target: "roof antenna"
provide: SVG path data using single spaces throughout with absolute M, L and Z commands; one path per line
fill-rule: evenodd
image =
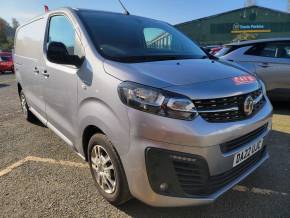
M 124 10 L 124 14 L 126 15 L 130 15 L 130 14 L 126 8 L 121 1 L 122 0 L 118 0 Z

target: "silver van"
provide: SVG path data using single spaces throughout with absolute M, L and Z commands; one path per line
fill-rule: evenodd
M 157 206 L 184 206 L 210 203 L 254 171 L 269 157 L 264 140 L 271 128 L 272 107 L 266 95 L 263 83 L 255 77 L 240 69 L 208 57 L 199 47 L 169 24 L 159 21 L 131 15 L 90 10 L 65 8 L 59 10 L 51 11 L 18 28 L 16 35 L 14 56 L 17 84 L 23 112 L 27 120 L 32 121 L 37 118 L 54 132 L 89 163 L 92 176 L 101 195 L 112 204 L 119 205 L 134 197 L 150 205 Z

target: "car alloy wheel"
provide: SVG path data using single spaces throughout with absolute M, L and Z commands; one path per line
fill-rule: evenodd
M 23 112 L 26 117 L 28 113 L 27 107 L 27 104 L 26 99 L 23 93 L 23 91 L 20 96 L 21 103 L 21 107 Z
M 115 169 L 113 165 L 113 163 L 105 148 L 100 145 L 95 145 L 92 150 L 91 153 L 91 163 L 97 183 L 103 191 L 109 194 L 112 194 L 116 189 L 116 174 Z

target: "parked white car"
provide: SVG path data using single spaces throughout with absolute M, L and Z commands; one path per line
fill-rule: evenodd
M 290 100 L 290 38 L 278 38 L 274 39 L 267 39 L 246 41 L 238 43 L 233 43 L 225 45 L 223 49 L 218 52 L 215 56 L 225 60 L 235 62 L 248 70 L 257 74 L 264 82 L 270 98 L 280 100 Z

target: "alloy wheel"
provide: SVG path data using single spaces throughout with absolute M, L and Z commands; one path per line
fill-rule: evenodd
M 91 163 L 97 183 L 103 191 L 109 194 L 112 194 L 116 189 L 116 179 L 115 170 L 112 161 L 105 148 L 100 145 L 95 145 L 92 150 L 91 153 Z

